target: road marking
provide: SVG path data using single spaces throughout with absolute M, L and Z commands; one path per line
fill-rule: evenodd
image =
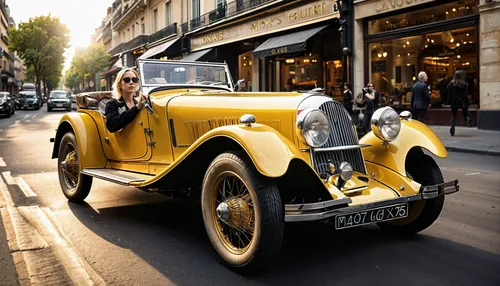
M 27 197 L 35 197 L 37 196 L 29 186 L 24 180 L 22 177 L 18 177 L 14 178 L 17 183 L 17 184 L 22 191 L 25 195 Z
M 26 266 L 27 274 L 21 272 L 17 266 L 19 280 L 23 279 L 29 280 L 30 284 L 67 284 L 70 282 L 77 285 L 87 285 L 104 284 L 104 281 L 93 270 L 71 247 L 69 241 L 62 231 L 58 231 L 58 225 L 53 214 L 50 214 L 51 210 L 45 207 L 43 209 L 38 206 L 24 206 L 16 207 L 6 185 L 0 177 L 0 195 L 4 198 L 3 202 L 8 207 L 0 209 L 5 227 L 10 226 L 14 231 L 6 230 L 7 233 L 13 233 L 13 238 L 9 240 L 9 250 L 13 256 L 20 253 Z M 90 275 L 85 266 L 88 267 L 92 277 Z M 8 215 L 4 215 L 7 209 Z
M 38 115 L 36 114 L 31 117 L 34 118 Z
M 6 167 L 7 166 L 2 157 L 0 157 L 0 167 Z
M 4 129 L 0 129 L 0 132 L 4 131 L 2 130 Z
M 465 176 L 472 176 L 482 174 L 479 172 L 475 172 L 471 173 L 465 174 Z
M 13 185 L 17 184 L 13 178 L 12 179 L 11 172 L 9 171 L 4 171 L 6 172 L 2 172 L 2 174 L 6 181 L 8 185 Z

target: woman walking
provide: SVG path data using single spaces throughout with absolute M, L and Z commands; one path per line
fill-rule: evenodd
M 472 122 L 469 115 L 468 108 L 469 104 L 468 95 L 468 84 L 465 78 L 465 72 L 462 70 L 457 70 L 455 73 L 453 78 L 447 87 L 448 102 L 451 107 L 452 114 L 451 121 L 451 125 L 450 132 L 451 136 L 455 136 L 455 128 L 457 113 L 459 108 L 461 108 L 464 116 L 465 120 L 470 128 L 472 126 Z

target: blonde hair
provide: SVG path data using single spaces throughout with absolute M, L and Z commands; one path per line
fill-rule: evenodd
M 135 74 L 136 77 L 140 80 L 139 76 L 136 70 L 132 68 L 126 68 L 124 69 L 123 69 L 118 73 L 114 83 L 113 82 L 112 89 L 112 93 L 114 98 L 118 100 L 121 100 L 122 96 L 122 92 L 120 87 L 125 73 L 129 71 Z M 140 87 L 138 83 L 135 91 L 137 92 Z

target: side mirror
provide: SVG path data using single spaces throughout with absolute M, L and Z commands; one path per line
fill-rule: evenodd
M 236 84 L 234 86 L 236 91 L 241 91 L 242 88 L 245 87 L 245 79 L 241 79 L 239 80 L 238 80 Z

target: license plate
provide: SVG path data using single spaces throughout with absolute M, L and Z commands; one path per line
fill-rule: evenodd
M 62 107 L 64 105 L 62 104 L 56 104 L 57 107 Z
M 364 211 L 355 212 L 347 214 L 339 215 L 335 216 L 335 229 L 342 229 L 375 223 L 397 219 L 407 217 L 408 215 L 408 203 L 403 203 L 405 204 L 400 204 L 377 208 Z

